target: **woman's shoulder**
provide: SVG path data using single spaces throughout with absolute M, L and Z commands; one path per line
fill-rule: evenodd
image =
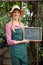
M 20 26 L 23 30 L 24 28 L 24 23 L 22 21 Z
M 6 25 L 7 27 L 11 27 L 11 21 L 9 21 Z
M 25 23 L 21 22 L 21 26 L 24 26 L 24 24 Z

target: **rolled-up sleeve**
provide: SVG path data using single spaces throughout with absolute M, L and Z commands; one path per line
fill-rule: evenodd
M 11 37 L 12 33 L 11 30 L 11 26 L 7 24 L 6 27 L 6 38 L 8 45 L 11 45 L 16 44 L 16 40 L 12 40 Z

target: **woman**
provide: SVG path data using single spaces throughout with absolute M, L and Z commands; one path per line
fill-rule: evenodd
M 26 43 L 30 42 L 28 41 L 30 40 L 24 40 L 23 37 L 24 24 L 20 21 L 20 18 L 23 14 L 23 12 L 18 5 L 14 5 L 12 9 L 8 14 L 11 18 L 11 21 L 10 22 L 6 24 L 6 38 L 8 45 L 11 45 L 9 47 L 11 59 L 12 65 L 27 65 L 27 52 Z

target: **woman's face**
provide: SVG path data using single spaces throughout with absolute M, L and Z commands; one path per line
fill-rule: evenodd
M 20 11 L 18 10 L 14 10 L 13 14 L 13 18 L 14 20 L 18 20 L 20 17 Z

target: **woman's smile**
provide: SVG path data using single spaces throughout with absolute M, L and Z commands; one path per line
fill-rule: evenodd
M 20 11 L 19 10 L 15 10 L 13 13 L 13 18 L 15 19 L 19 19 L 20 17 Z

